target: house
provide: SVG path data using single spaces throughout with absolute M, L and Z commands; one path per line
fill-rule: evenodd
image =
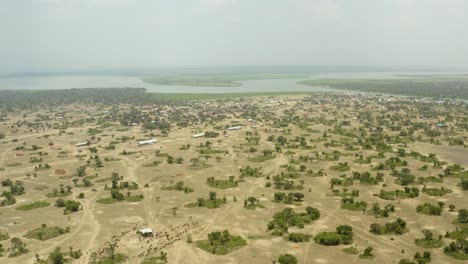
M 79 143 L 78 144 L 77 142 L 76 147 L 81 147 L 90 145 L 89 144 L 89 142 L 87 141 Z
M 139 146 L 148 145 L 154 144 L 158 142 L 159 141 L 155 139 L 151 139 L 149 140 L 139 141 L 138 144 Z
M 199 133 L 201 134 L 196 134 L 192 135 L 192 138 L 200 138 L 205 136 L 205 133 Z
M 148 237 L 153 236 L 153 232 L 151 228 L 141 228 L 138 232 L 144 237 Z
M 241 126 L 235 126 L 231 127 L 229 127 L 226 129 L 230 131 L 235 130 L 239 130 L 243 127 Z

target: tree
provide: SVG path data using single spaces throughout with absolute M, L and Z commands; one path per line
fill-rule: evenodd
M 258 200 L 254 197 L 248 197 L 248 199 L 247 199 L 250 204 L 251 205 L 252 205 Z
M 120 200 L 118 201 L 124 200 L 124 195 L 117 190 L 116 189 L 112 189 L 111 192 L 111 197 L 116 200 Z
M 460 223 L 468 223 L 468 210 L 464 209 L 462 209 L 458 211 L 459 215 L 458 213 L 458 219 Z
M 215 201 L 216 199 L 216 192 L 210 192 L 209 195 L 210 200 L 211 200 Z
M 52 264 L 63 264 L 67 261 L 66 260 L 62 252 L 61 251 L 60 247 L 57 247 L 54 251 L 49 254 L 49 260 L 50 260 Z
M 454 211 L 456 207 L 454 206 L 456 205 L 450 204 L 449 207 L 449 211 L 452 212 Z
M 82 177 L 86 175 L 86 166 L 81 166 L 77 168 L 77 175 L 80 177 Z
M 302 201 L 303 197 L 304 199 L 304 194 L 302 193 L 297 192 L 293 194 L 295 198 L 296 201 Z
M 296 257 L 290 254 L 279 255 L 278 262 L 281 264 L 297 264 L 297 260 Z

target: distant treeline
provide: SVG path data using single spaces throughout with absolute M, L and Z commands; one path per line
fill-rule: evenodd
M 416 79 L 370 79 L 352 80 L 348 79 L 342 80 L 337 79 L 329 80 L 309 80 L 298 82 L 302 84 L 313 86 L 324 86 L 336 89 L 388 94 L 402 95 L 420 97 L 442 98 L 459 99 L 468 100 L 468 78 L 420 78 Z
M 0 90 L 0 105 L 6 108 L 35 106 L 44 105 L 62 105 L 76 103 L 101 103 L 106 104 L 123 103 L 142 104 L 155 102 L 155 98 L 148 96 L 148 94 L 144 88 L 85 88 L 81 89 L 47 90 Z
M 155 93 L 147 92 L 145 88 L 77 88 L 75 89 L 51 90 L 0 90 L 0 107 L 11 111 L 15 108 L 23 108 L 64 105 L 76 103 L 93 104 L 97 103 L 104 104 L 118 104 L 122 103 L 127 104 L 141 105 L 148 104 L 175 105 L 181 105 L 189 103 L 193 100 L 238 98 L 256 96 L 302 95 L 307 94 L 306 92 L 271 92 L 239 93 L 207 94 L 199 93 Z

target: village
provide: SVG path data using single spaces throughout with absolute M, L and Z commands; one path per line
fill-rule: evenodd
M 466 239 L 468 232 L 467 192 L 468 186 L 468 106 L 463 102 L 353 93 L 250 97 L 196 100 L 158 104 L 79 103 L 36 106 L 0 112 L 0 263 L 47 263 L 52 253 L 75 263 L 353 263 L 429 263 L 464 263 L 468 258 Z

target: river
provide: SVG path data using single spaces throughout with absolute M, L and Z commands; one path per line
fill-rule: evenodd
M 25 90 L 42 90 L 59 89 L 84 88 L 132 87 L 145 88 L 150 92 L 167 93 L 235 93 L 258 92 L 286 92 L 297 91 L 320 92 L 341 92 L 343 91 L 318 87 L 314 87 L 298 84 L 297 82 L 307 79 L 367 79 L 390 78 L 404 78 L 395 75 L 425 74 L 428 75 L 434 74 L 443 75 L 460 74 L 460 72 L 359 72 L 345 73 L 311 74 L 309 78 L 299 79 L 274 79 L 252 80 L 241 81 L 242 85 L 233 87 L 218 87 L 196 86 L 170 85 L 156 85 L 143 82 L 142 79 L 147 77 L 139 76 L 95 75 L 63 75 L 57 76 L 0 78 L 0 89 Z

